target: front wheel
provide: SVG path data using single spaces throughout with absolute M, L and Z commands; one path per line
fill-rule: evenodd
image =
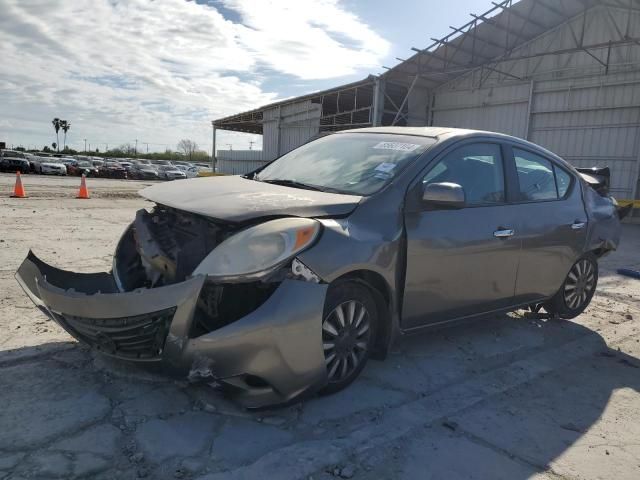
M 569 272 L 561 288 L 548 302 L 543 305 L 546 311 L 551 314 L 567 319 L 571 319 L 576 317 L 582 313 L 588 306 L 592 299 L 596 289 L 598 280 L 598 266 L 596 257 L 590 253 L 578 259 Z
M 358 282 L 346 281 L 330 286 L 325 303 L 322 328 L 322 339 L 328 383 L 319 394 L 329 394 L 337 392 L 343 389 L 356 379 L 363 369 L 367 361 L 374 342 L 378 317 L 376 303 L 372 294 L 366 286 Z

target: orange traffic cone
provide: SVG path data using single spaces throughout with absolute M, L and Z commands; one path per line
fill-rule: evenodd
M 27 196 L 21 180 L 21 176 L 19 171 L 17 171 L 16 174 L 16 181 L 13 195 L 10 196 L 13 198 L 26 198 Z
M 81 181 L 81 183 L 78 195 L 76 198 L 81 199 L 88 199 L 90 198 L 88 189 L 86 185 L 86 178 L 85 174 L 82 174 Z

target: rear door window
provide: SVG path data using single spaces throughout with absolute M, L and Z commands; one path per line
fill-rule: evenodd
M 554 166 L 555 170 L 558 193 L 559 198 L 563 198 L 567 193 L 571 184 L 571 175 L 567 172 L 561 168 Z
M 553 166 L 550 161 L 538 155 L 527 151 L 514 148 L 513 150 L 519 183 L 521 201 L 533 201 L 556 200 L 558 196 Z

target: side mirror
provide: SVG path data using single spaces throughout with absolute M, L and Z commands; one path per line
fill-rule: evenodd
M 440 183 L 433 183 L 424 185 L 422 198 L 425 203 L 437 206 L 453 208 L 463 208 L 465 205 L 465 193 L 463 187 L 455 183 L 444 182 Z

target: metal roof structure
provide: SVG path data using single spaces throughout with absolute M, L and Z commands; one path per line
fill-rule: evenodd
M 397 58 L 401 63 L 393 67 L 382 67 L 388 70 L 378 77 L 370 76 L 363 80 L 331 89 L 277 102 L 246 112 L 212 121 L 212 125 L 219 129 L 262 134 L 262 115 L 265 110 L 308 100 L 323 105 L 320 132 L 374 125 L 403 125 L 408 115 L 406 103 L 414 87 L 433 89 L 469 72 L 481 69 L 486 76 L 497 74 L 516 80 L 525 80 L 509 71 L 504 65 L 518 60 L 579 52 L 584 52 L 603 65 L 608 65 L 607 53 L 603 56 L 598 53 L 614 46 L 634 43 L 640 45 L 640 39 L 629 37 L 628 32 L 619 31 L 619 38 L 602 44 L 589 45 L 573 31 L 575 46 L 557 50 L 533 51 L 525 55 L 512 55 L 514 51 L 545 33 L 562 25 L 594 6 L 605 5 L 637 12 L 640 8 L 639 0 L 504 0 L 492 3 L 494 7 L 481 14 L 471 14 L 472 20 L 460 27 L 450 27 L 452 32 L 441 38 L 432 38 L 433 43 L 424 49 L 412 48 L 415 53 L 407 59 Z M 358 88 L 372 89 L 371 104 L 367 113 L 362 101 L 355 106 L 360 113 L 356 120 L 353 109 L 349 110 L 352 101 L 343 102 L 340 98 L 358 97 Z M 332 118 L 325 121 L 325 103 L 330 106 L 328 113 Z M 382 107 L 376 107 L 376 96 L 382 97 Z M 385 87 L 379 91 L 378 82 L 383 80 Z
M 437 86 L 478 67 L 520 80 L 522 79 L 507 72 L 497 69 L 496 65 L 508 58 L 512 51 L 548 31 L 555 28 L 588 9 L 598 4 L 600 0 L 505 0 L 491 3 L 495 6 L 480 15 L 471 14 L 472 20 L 460 27 L 449 26 L 452 32 L 441 38 L 430 38 L 434 42 L 424 49 L 412 48 L 415 54 L 407 59 L 396 58 L 402 63 L 392 68 L 385 67 L 388 71 L 382 76 L 394 81 L 406 83 L 408 79 L 418 78 L 429 87 Z M 589 51 L 590 46 L 577 42 L 576 50 Z M 539 52 L 534 56 L 556 55 L 556 51 Z
M 291 98 L 276 102 L 245 112 L 225 117 L 211 122 L 214 126 L 221 129 L 249 133 L 262 134 L 262 130 L 263 112 L 268 109 L 281 107 L 306 100 L 320 98 L 327 95 L 336 94 L 341 91 L 347 91 L 361 87 L 365 87 L 374 83 L 375 76 L 370 75 L 362 80 L 329 89 Z

